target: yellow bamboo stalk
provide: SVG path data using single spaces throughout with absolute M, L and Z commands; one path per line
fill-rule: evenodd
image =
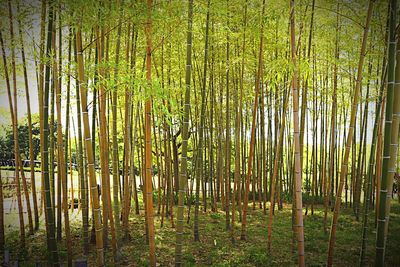
M 89 118 L 88 114 L 87 93 L 87 86 L 85 82 L 84 65 L 83 59 L 82 42 L 82 35 L 80 26 L 79 24 L 76 34 L 77 63 L 78 65 L 78 78 L 80 89 L 81 103 L 84 131 L 84 136 L 86 148 L 86 154 L 88 166 L 89 176 L 90 193 L 91 199 L 91 204 L 93 208 L 95 229 L 96 239 L 97 261 L 97 266 L 104 266 L 104 259 L 103 236 L 103 229 L 101 219 L 99 196 L 97 187 L 96 174 L 95 170 L 93 153 L 92 142 L 92 138 L 90 132 Z

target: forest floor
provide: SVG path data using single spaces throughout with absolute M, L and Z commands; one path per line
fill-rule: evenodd
M 276 210 L 273 223 L 272 244 L 271 253 L 267 252 L 267 227 L 268 215 L 264 215 L 262 209 L 253 209 L 250 202 L 248 216 L 247 241 L 240 241 L 240 223 L 235 224 L 236 243 L 232 243 L 229 231 L 226 231 L 225 220 L 225 212 L 200 211 L 199 222 L 200 242 L 193 242 L 193 216 L 194 208 L 192 206 L 190 223 L 184 225 L 184 266 L 295 266 L 297 261 L 296 254 L 292 252 L 291 205 L 285 204 L 282 211 Z M 345 208 L 343 204 L 339 221 L 334 259 L 334 266 L 354 266 L 358 265 L 360 251 L 362 222 L 355 220 L 352 207 Z M 329 233 L 324 233 L 323 226 L 323 206 L 317 206 L 312 216 L 309 209 L 308 215 L 304 217 L 305 233 L 305 260 L 307 266 L 325 266 L 326 262 Z M 131 240 L 118 242 L 120 252 L 118 266 L 148 266 L 148 246 L 146 245 L 144 223 L 144 211 L 140 210 L 140 216 L 131 214 L 129 226 Z M 10 251 L 12 259 L 19 258 L 21 266 L 34 266 L 35 261 L 44 263 L 47 255 L 45 230 L 42 223 L 40 230 L 34 235 L 27 238 L 27 249 L 23 252 L 18 252 L 19 231 L 6 228 L 6 247 Z M 166 219 L 161 229 L 160 224 L 161 216 L 155 216 L 157 266 L 174 266 L 174 259 L 175 229 L 171 228 L 170 220 Z M 386 260 L 387 266 L 400 266 L 400 205 L 396 199 L 392 203 L 389 231 L 386 252 Z M 74 260 L 86 258 L 82 255 L 81 226 L 80 216 L 76 209 L 72 215 L 72 231 Z M 375 240 L 374 221 L 371 214 L 368 233 L 367 256 L 369 265 L 373 265 L 375 252 L 374 245 Z M 95 266 L 95 248 L 93 243 L 87 258 L 90 266 Z M 60 241 L 59 246 L 61 261 L 66 261 L 65 241 Z M 112 254 L 110 244 L 106 254 L 106 266 L 112 266 Z M 331 219 L 330 213 L 328 223 L 330 227 Z

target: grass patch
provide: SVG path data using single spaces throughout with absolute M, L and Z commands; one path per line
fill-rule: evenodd
M 183 259 L 186 266 L 296 266 L 297 261 L 296 248 L 292 246 L 291 206 L 285 203 L 282 211 L 276 210 L 273 223 L 272 244 L 271 251 L 267 251 L 267 233 L 268 213 L 264 215 L 263 210 L 258 208 L 254 210 L 250 207 L 248 211 L 247 241 L 240 240 L 241 223 L 237 222 L 234 227 L 235 242 L 232 243 L 230 232 L 226 230 L 225 219 L 225 213 L 219 208 L 217 212 L 201 211 L 199 221 L 200 242 L 193 242 L 193 206 L 190 223 L 186 224 L 187 208 L 185 212 Z M 342 208 L 339 221 L 334 259 L 334 266 L 353 266 L 358 265 L 360 251 L 362 223 L 356 221 L 351 208 Z M 139 216 L 132 212 L 129 221 L 130 240 L 126 241 L 120 240 L 119 245 L 120 258 L 117 266 L 148 266 L 148 245 L 146 244 L 144 212 L 142 209 Z M 329 234 L 323 231 L 323 206 L 317 205 L 313 215 L 304 216 L 305 234 L 305 258 L 307 266 L 322 266 L 326 265 Z M 46 262 L 47 258 L 46 245 L 46 234 L 43 223 L 41 229 L 33 236 L 27 236 L 27 249 L 21 251 L 18 244 L 19 238 L 18 229 L 6 228 L 6 247 L 10 250 L 12 259 L 19 258 L 21 266 L 28 266 L 33 262 Z M 164 227 L 160 226 L 161 217 L 156 215 L 155 219 L 156 239 L 156 255 L 159 266 L 174 266 L 175 253 L 175 229 L 171 228 L 170 218 L 164 218 Z M 392 202 L 391 214 L 386 253 L 386 260 L 387 266 L 400 266 L 400 205 L 397 200 Z M 88 258 L 89 266 L 94 266 L 96 261 L 95 246 L 91 244 L 89 255 L 82 255 L 81 228 L 80 214 L 75 211 L 73 215 L 74 220 L 71 224 L 74 259 Z M 367 257 L 369 265 L 374 265 L 375 243 L 374 216 L 371 212 L 368 234 Z M 66 261 L 65 241 L 60 241 L 58 246 L 62 263 Z M 111 237 L 106 254 L 106 260 L 107 266 L 112 264 Z M 328 220 L 330 226 L 332 213 L 329 213 Z M 173 219 L 176 220 L 176 212 Z

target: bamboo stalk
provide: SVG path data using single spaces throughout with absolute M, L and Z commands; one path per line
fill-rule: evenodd
M 184 109 L 182 131 L 182 149 L 180 170 L 179 179 L 177 217 L 176 234 L 175 259 L 175 266 L 182 266 L 183 264 L 182 256 L 183 236 L 184 208 L 184 198 L 187 186 L 187 151 L 189 135 L 188 136 L 189 124 L 190 100 L 190 91 L 191 87 L 190 84 L 191 80 L 192 64 L 192 30 L 193 8 L 193 0 L 188 0 L 188 18 L 187 31 L 186 70 L 186 75 L 185 80 L 186 86 L 184 102 Z M 178 159 L 174 157 L 175 162 Z
M 263 65 L 263 45 L 264 39 L 263 35 L 264 25 L 264 20 L 261 21 L 260 40 L 259 53 L 257 74 L 255 84 L 255 92 L 253 109 L 252 116 L 252 120 L 250 146 L 247 171 L 246 180 L 243 203 L 242 218 L 241 236 L 241 240 L 247 240 L 247 234 L 246 230 L 247 222 L 248 197 L 250 181 L 250 177 L 252 174 L 252 167 L 254 155 L 255 145 L 255 135 L 257 116 L 257 112 L 260 83 L 262 75 Z M 263 18 L 265 11 L 265 0 L 263 0 L 261 14 L 261 18 Z M 253 190 L 253 196 L 254 194 L 254 188 Z
M 393 177 L 395 170 L 395 164 L 396 162 L 398 128 L 399 96 L 398 92 L 399 88 L 398 84 L 395 85 L 397 79 L 396 74 L 398 70 L 396 64 L 396 38 L 397 16 L 397 0 L 391 0 L 390 3 L 389 32 L 388 55 L 388 73 L 387 86 L 385 118 L 383 148 L 382 175 L 379 191 L 379 206 L 377 220 L 376 253 L 375 262 L 376 266 L 385 266 L 385 250 L 387 235 L 387 231 L 390 209 L 390 200 L 393 183 Z
M 96 238 L 96 244 L 97 266 L 104 266 L 104 259 L 103 236 L 103 226 L 102 226 L 100 209 L 99 196 L 97 187 L 96 174 L 94 163 L 94 157 L 92 145 L 92 138 L 90 132 L 87 98 L 87 90 L 85 82 L 84 64 L 83 60 L 82 47 L 82 38 L 81 29 L 79 25 L 76 34 L 76 48 L 77 52 L 78 74 L 79 87 L 80 89 L 81 106 L 83 117 L 84 139 L 85 137 L 86 153 L 87 162 L 89 173 L 89 178 L 91 201 L 93 208 L 94 221 Z
M 148 238 L 149 244 L 149 260 L 150 266 L 154 267 L 156 266 L 155 245 L 154 220 L 153 209 L 153 199 L 152 176 L 152 154 L 151 131 L 151 123 L 152 101 L 150 97 L 145 101 L 145 121 L 144 125 L 145 137 L 145 161 L 145 199 L 147 215 Z M 146 43 L 146 79 L 149 87 L 152 86 L 151 68 L 152 52 L 152 16 L 153 0 L 147 0 L 147 19 L 145 27 Z
M 291 9 L 290 24 L 290 32 L 291 54 L 292 63 L 294 66 L 294 71 L 292 81 L 292 90 L 293 112 L 294 133 L 295 159 L 294 173 L 295 175 L 294 180 L 296 211 L 295 221 L 296 223 L 295 227 L 297 235 L 298 257 L 298 266 L 305 266 L 304 251 L 304 234 L 302 200 L 302 167 L 300 150 L 300 137 L 299 114 L 299 108 L 298 77 L 298 68 L 296 60 L 295 28 L 294 5 L 294 0 L 290 2 Z
M 357 73 L 357 77 L 353 99 L 351 111 L 350 124 L 347 137 L 344 158 L 341 164 L 341 170 L 340 174 L 339 187 L 337 190 L 334 211 L 331 228 L 329 241 L 328 252 L 328 259 L 327 263 L 328 267 L 332 266 L 333 262 L 333 257 L 334 249 L 336 238 L 337 224 L 341 202 L 342 194 L 344 183 L 345 178 L 347 175 L 350 150 L 353 140 L 354 129 L 356 120 L 358 100 L 361 88 L 362 76 L 363 65 L 364 61 L 368 35 L 374 2 L 374 0 L 369 1 L 367 16 L 362 40 L 362 44 L 360 52 L 360 56 L 358 64 Z

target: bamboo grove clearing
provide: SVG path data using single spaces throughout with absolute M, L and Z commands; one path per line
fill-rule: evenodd
M 204 266 L 371 266 L 400 266 L 400 173 L 398 148 L 400 113 L 400 46 L 399 7 L 396 0 L 287 0 L 146 0 L 87 0 L 2 0 L 0 30 L 1 62 L 0 149 L 0 249 L 4 266 L 16 261 L 23 266 Z

